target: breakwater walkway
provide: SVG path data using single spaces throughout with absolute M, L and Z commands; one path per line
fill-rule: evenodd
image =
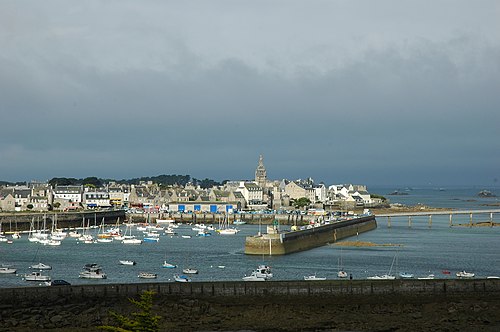
M 420 331 L 425 330 L 468 330 L 497 331 L 500 327 L 500 280 L 487 279 L 455 280 L 437 280 L 395 280 L 379 281 L 357 280 L 332 280 L 312 282 L 300 281 L 252 282 L 163 283 L 119 284 L 105 284 L 53 287 L 32 287 L 0 289 L 0 331 L 24 331 L 34 327 L 38 330 L 79 331 L 93 331 L 97 325 L 112 324 L 109 310 L 125 314 L 138 310 L 127 299 L 136 298 L 145 290 L 155 291 L 153 312 L 161 317 L 162 330 L 191 331 L 213 330 L 228 331 L 243 330 L 264 331 L 297 331 L 347 330 L 366 331 L 389 330 Z
M 400 213 L 377 213 L 376 216 L 380 221 L 380 218 L 387 218 L 387 226 L 391 228 L 391 221 L 395 218 L 408 217 L 408 226 L 411 227 L 412 225 L 413 217 L 427 217 L 429 227 L 431 227 L 433 220 L 432 216 L 438 216 L 449 215 L 449 220 L 448 222 L 450 227 L 454 225 L 453 222 L 453 216 L 469 215 L 468 226 L 474 226 L 475 222 L 474 217 L 481 216 L 487 216 L 488 220 L 487 220 L 492 226 L 494 222 L 494 218 L 495 214 L 500 214 L 500 209 L 486 209 L 484 210 L 450 210 L 428 211 L 398 212 Z M 484 223 L 484 219 L 480 221 Z

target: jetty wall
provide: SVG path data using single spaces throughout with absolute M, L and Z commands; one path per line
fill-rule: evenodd
M 367 216 L 333 223 L 305 230 L 274 234 L 247 237 L 245 243 L 245 254 L 256 255 L 266 254 L 267 255 L 281 255 L 310 249 L 316 247 L 322 246 L 328 243 L 333 243 L 339 240 L 372 230 L 376 229 L 377 225 L 376 220 L 374 216 Z
M 91 211 L 47 213 L 0 213 L 0 222 L 2 225 L 2 231 L 8 233 L 16 231 L 29 231 L 32 220 L 35 224 L 35 226 L 42 226 L 45 219 L 46 228 L 50 228 L 53 222 L 57 221 L 58 228 L 68 228 L 81 227 L 83 219 L 91 225 L 100 225 L 104 217 L 105 224 L 114 224 L 119 217 L 122 223 L 125 219 L 125 210 L 105 210 L 103 211 Z
M 128 315 L 138 309 L 130 303 L 129 298 L 138 299 L 143 290 L 155 291 L 153 313 L 161 316 L 161 330 L 193 331 L 202 330 L 255 330 L 291 331 L 352 330 L 361 331 L 394 330 L 416 331 L 429 330 L 457 330 L 462 327 L 467 330 L 496 331 L 500 328 L 500 280 L 448 280 L 393 280 L 385 281 L 351 280 L 341 281 L 337 280 L 312 282 L 300 281 L 252 282 L 158 283 L 124 284 L 111 284 L 0 289 L 0 331 L 54 330 L 61 331 L 93 331 L 96 326 L 114 324 L 109 310 Z

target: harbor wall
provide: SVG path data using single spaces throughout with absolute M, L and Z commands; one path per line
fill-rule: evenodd
M 81 227 L 83 219 L 91 225 L 100 225 L 104 217 L 105 224 L 116 224 L 118 217 L 122 223 L 126 218 L 124 210 L 107 210 L 103 211 L 83 211 L 77 212 L 45 213 L 0 213 L 0 222 L 2 225 L 2 232 L 9 233 L 16 231 L 29 231 L 32 220 L 36 225 L 42 226 L 45 218 L 46 227 L 50 229 L 54 221 L 57 221 L 58 228 L 68 228 Z
M 312 282 L 300 281 L 255 282 L 161 283 L 87 285 L 52 287 L 35 287 L 0 289 L 0 331 L 56 330 L 61 331 L 92 331 L 99 325 L 113 324 L 110 314 L 110 310 L 127 315 L 138 309 L 130 303 L 129 298 L 137 299 L 144 290 L 155 291 L 153 312 L 161 317 L 161 330 L 195 331 L 200 330 L 234 330 L 316 331 L 337 329 L 362 331 L 393 330 L 417 331 L 426 330 L 458 330 L 462 326 L 468 330 L 497 331 L 500 327 L 500 280 L 448 280 L 398 280 L 380 281 L 358 280 L 332 280 Z
M 247 237 L 245 243 L 245 254 L 256 255 L 266 254 L 267 255 L 281 255 L 306 250 L 324 245 L 330 243 L 365 232 L 376 229 L 377 225 L 374 215 L 343 221 L 305 230 L 275 234 L 277 235 L 251 236 Z

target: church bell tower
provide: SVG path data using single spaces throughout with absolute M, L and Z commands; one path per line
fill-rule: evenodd
M 262 155 L 260 155 L 258 165 L 255 172 L 255 181 L 261 188 L 265 188 L 266 186 L 267 176 L 265 167 L 263 163 L 263 159 Z

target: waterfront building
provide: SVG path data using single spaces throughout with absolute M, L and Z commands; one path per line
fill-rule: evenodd
M 88 191 L 84 193 L 84 202 L 85 207 L 90 208 L 110 208 L 111 206 L 109 193 L 105 191 Z
M 84 200 L 82 198 L 83 190 L 83 186 L 59 186 L 57 185 L 53 190 L 53 200 L 73 202 L 74 203 L 80 203 Z

